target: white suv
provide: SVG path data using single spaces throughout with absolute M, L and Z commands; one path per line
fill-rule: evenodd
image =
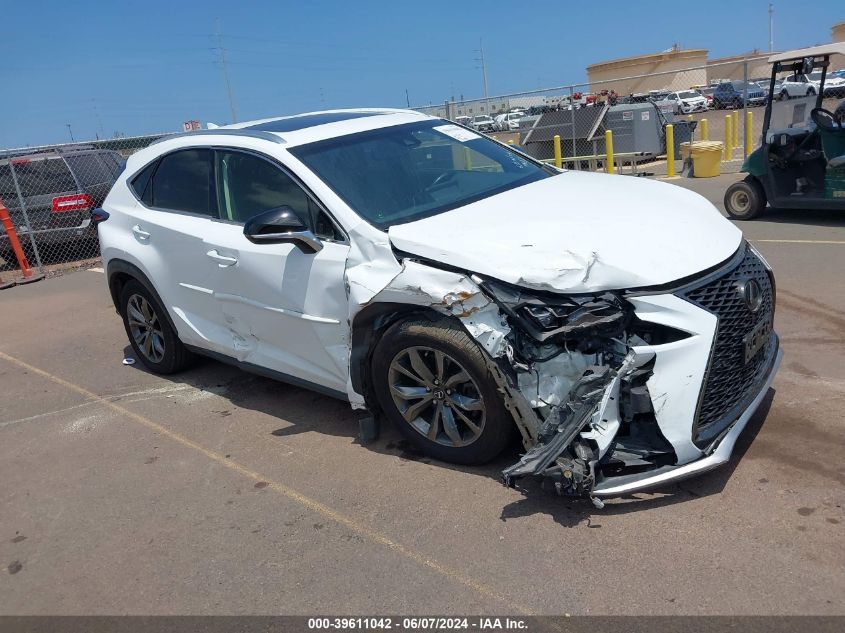
M 814 81 L 809 75 L 803 74 L 798 74 L 786 77 L 779 83 L 779 98 L 783 100 L 796 97 L 812 96 L 818 94 L 820 79 L 820 74 L 818 81 Z
M 766 393 L 781 358 L 772 325 L 775 296 L 771 268 L 707 200 L 680 187 L 643 179 L 555 170 L 474 131 L 412 111 L 358 110 L 312 113 L 171 136 L 135 154 L 101 208 L 95 212 L 110 291 L 138 359 L 152 371 L 165 374 L 183 369 L 195 352 L 341 398 L 390 420 L 411 441 L 436 459 L 477 464 L 498 455 L 518 430 L 527 453 L 502 474 L 508 484 L 525 475 L 550 478 L 561 493 L 597 497 L 623 494 L 701 472 L 726 461 L 740 432 Z

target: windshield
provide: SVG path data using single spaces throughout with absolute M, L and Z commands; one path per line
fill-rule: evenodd
M 807 77 L 812 81 L 820 81 L 822 75 L 821 71 L 818 71 L 810 73 Z
M 691 91 L 684 91 L 686 92 L 682 92 L 678 93 L 679 98 L 683 99 L 687 99 L 694 98 L 699 96 L 698 93 Z
M 378 129 L 292 148 L 291 152 L 322 180 L 357 213 L 373 225 L 381 229 L 435 215 L 550 176 L 553 172 L 484 136 L 442 120 L 428 121 Z

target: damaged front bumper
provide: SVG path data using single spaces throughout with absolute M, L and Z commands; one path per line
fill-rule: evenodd
M 779 346 L 776 335 L 774 335 L 775 355 L 752 401 L 737 419 L 728 428 L 722 437 L 713 443 L 704 456 L 695 461 L 682 465 L 667 465 L 643 474 L 608 478 L 597 483 L 592 490 L 592 496 L 603 497 L 620 496 L 652 488 L 707 472 L 729 462 L 736 441 L 765 397 L 773 381 L 781 362 L 783 353 Z
M 778 339 L 771 326 L 774 314 L 774 282 L 767 264 L 753 249 L 743 247 L 725 266 L 667 294 L 632 293 L 623 301 L 632 313 L 616 322 L 618 332 L 584 331 L 561 343 L 566 351 L 554 367 L 545 359 L 530 364 L 518 379 L 524 395 L 535 394 L 531 402 L 541 417 L 534 440 L 520 460 L 502 472 L 505 485 L 513 485 L 522 477 L 533 476 L 553 485 L 559 494 L 604 497 L 624 495 L 704 472 L 728 461 L 737 438 L 765 396 L 781 361 Z M 745 289 L 755 283 L 762 296 L 759 303 L 748 308 Z M 562 393 L 549 375 L 570 368 Z M 525 309 L 524 296 L 504 307 L 514 315 Z M 594 310 L 592 324 L 606 323 L 606 315 Z M 579 353 L 591 363 L 585 370 L 572 357 Z M 584 306 L 597 306 L 601 299 L 582 301 Z

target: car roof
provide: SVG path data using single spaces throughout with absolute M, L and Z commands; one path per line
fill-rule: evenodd
M 237 123 L 207 130 L 212 135 L 215 129 L 224 130 L 243 130 L 245 134 L 255 133 L 276 135 L 288 146 L 292 146 L 336 137 L 354 133 L 425 120 L 437 119 L 413 110 L 395 109 L 363 108 L 359 109 L 344 109 L 320 111 Z M 189 131 L 186 136 L 193 134 Z

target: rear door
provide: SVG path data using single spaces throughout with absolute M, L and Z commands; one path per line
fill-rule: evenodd
M 229 334 L 230 354 L 239 360 L 272 370 L 344 394 L 348 371 L 347 320 L 348 313 L 344 274 L 349 247 L 342 231 L 310 192 L 276 162 L 257 154 L 233 149 L 217 149 L 216 154 L 217 188 L 221 217 L 205 235 L 204 249 L 216 260 L 212 263 L 214 296 Z M 323 248 L 318 253 L 304 252 L 296 244 L 253 244 L 243 234 L 243 223 L 258 213 L 283 206 L 289 206 L 321 239 Z
M 140 172 L 131 182 L 140 204 L 122 220 L 126 222 L 123 232 L 132 234 L 126 249 L 131 249 L 134 260 L 143 265 L 165 305 L 183 342 L 221 353 L 229 353 L 230 347 L 228 332 L 221 322 L 219 310 L 214 300 L 213 277 L 216 267 L 208 255 L 203 236 L 209 233 L 218 217 L 215 190 L 213 183 L 213 150 L 206 148 L 190 148 L 169 153 Z

